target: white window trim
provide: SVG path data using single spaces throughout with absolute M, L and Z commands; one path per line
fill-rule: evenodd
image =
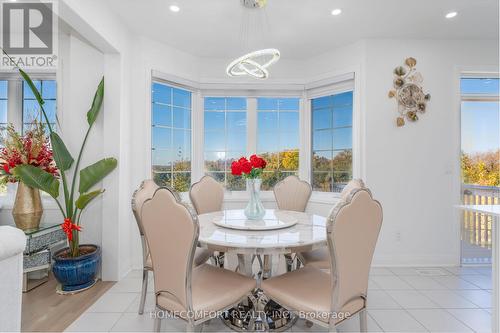
M 204 97 L 247 97 L 247 155 L 253 154 L 256 150 L 257 117 L 256 104 L 256 97 L 295 97 L 300 99 L 299 120 L 299 177 L 311 184 L 311 171 L 312 141 L 310 99 L 353 90 L 353 178 L 363 178 L 362 143 L 362 135 L 363 119 L 361 115 L 360 94 L 361 85 L 359 76 L 360 68 L 354 67 L 341 72 L 329 74 L 324 78 L 302 84 L 275 84 L 271 83 L 257 84 L 232 84 L 213 82 L 198 82 L 173 75 L 166 74 L 156 70 L 151 70 L 147 97 L 149 116 L 148 114 L 147 131 L 149 144 L 148 151 L 149 170 L 151 170 L 151 114 L 152 110 L 151 97 L 151 86 L 153 82 L 161 82 L 184 89 L 192 91 L 192 151 L 191 182 L 195 183 L 205 174 L 204 167 Z M 331 203 L 337 200 L 341 194 L 333 192 L 320 192 L 314 191 L 310 201 L 317 203 Z M 247 191 L 226 191 L 225 201 L 230 202 L 247 200 Z M 262 191 L 261 197 L 263 201 L 274 201 L 273 191 Z M 344 81 L 350 81 L 349 86 L 343 85 Z

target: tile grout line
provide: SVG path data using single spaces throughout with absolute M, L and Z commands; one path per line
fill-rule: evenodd
M 445 311 L 451 315 L 453 317 L 463 324 L 467 327 L 471 329 L 471 331 L 476 332 L 478 331 L 475 330 L 466 323 L 459 318 L 460 317 L 455 316 L 452 312 L 448 311 L 448 309 L 445 309 Z M 487 312 L 485 310 L 481 309 L 480 308 L 479 310 Z M 471 310 L 478 310 L 479 309 L 473 309 Z M 470 309 L 466 309 L 469 310 L 470 310 Z

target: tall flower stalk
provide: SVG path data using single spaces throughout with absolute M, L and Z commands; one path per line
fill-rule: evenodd
M 88 128 L 80 148 L 76 163 L 60 136 L 52 128 L 44 108 L 45 102 L 29 75 L 22 70 L 18 68 L 20 74 L 34 94 L 48 129 L 53 152 L 53 157 L 60 174 L 63 191 L 63 204 L 59 198 L 59 192 L 61 184 L 58 178 L 46 171 L 31 165 L 18 165 L 12 171 L 13 175 L 27 185 L 44 191 L 54 198 L 65 221 L 60 225 L 67 235 L 70 257 L 76 257 L 80 256 L 79 241 L 79 233 L 81 229 L 81 217 L 84 210 L 91 201 L 103 193 L 105 189 L 91 189 L 116 168 L 118 161 L 114 158 L 105 158 L 80 170 L 80 162 L 91 130 L 99 114 L 102 105 L 104 94 L 104 77 L 100 82 L 95 93 L 92 104 L 87 114 Z M 75 191 L 78 183 L 78 197 L 75 201 Z M 72 177 L 70 174 L 73 166 Z

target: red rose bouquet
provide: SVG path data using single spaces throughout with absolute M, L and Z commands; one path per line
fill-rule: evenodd
M 264 168 L 266 167 L 267 163 L 264 159 L 254 154 L 253 156 L 252 154 L 248 160 L 246 157 L 242 157 L 238 160 L 231 163 L 231 171 L 232 175 L 238 176 L 242 176 L 246 179 L 254 179 L 259 178 L 262 174 Z
M 45 171 L 56 177 L 59 176 L 57 167 L 53 158 L 53 154 L 48 137 L 45 132 L 44 124 L 35 121 L 32 126 L 22 135 L 18 134 L 12 125 L 7 126 L 7 134 L 4 140 L 4 147 L 0 149 L 0 184 L 15 183 L 19 181 L 19 177 L 14 176 L 13 169 L 20 165 L 30 165 Z

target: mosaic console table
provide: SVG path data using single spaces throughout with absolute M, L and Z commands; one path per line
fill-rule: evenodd
M 39 228 L 24 231 L 26 236 L 26 247 L 24 252 L 23 269 L 23 293 L 35 288 L 48 280 L 48 275 L 50 267 L 52 252 L 65 244 L 66 237 L 63 231 L 60 227 L 60 223 L 55 223 L 53 219 L 49 219 L 43 216 Z M 13 222 L 7 225 L 16 226 Z

